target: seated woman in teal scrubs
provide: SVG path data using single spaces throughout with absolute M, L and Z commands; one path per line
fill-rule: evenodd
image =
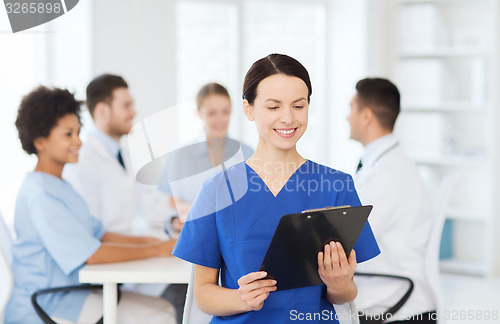
M 86 263 L 102 263 L 131 260 L 155 256 L 169 256 L 176 241 L 163 241 L 150 237 L 135 237 L 106 232 L 101 222 L 91 215 L 85 202 L 61 176 L 64 164 L 78 162 L 78 151 L 81 145 L 79 137 L 80 125 L 79 113 L 81 103 L 75 100 L 72 94 L 66 90 L 39 87 L 23 98 L 18 113 L 16 124 L 23 149 L 29 154 L 35 154 L 38 160 L 34 171 L 28 173 L 20 189 L 16 203 L 15 220 L 16 239 L 13 246 L 13 259 L 14 289 L 5 312 L 5 324 L 41 323 L 31 303 L 31 294 L 40 289 L 64 286 L 78 285 L 78 270 Z M 39 296 L 39 303 L 51 317 L 73 322 L 87 320 L 95 321 L 102 315 L 102 311 L 91 305 L 103 305 L 95 302 L 102 296 L 82 291 Z M 162 299 L 124 292 L 120 301 L 118 319 L 120 323 L 142 322 L 147 323 L 176 323 L 172 305 Z M 140 307 L 147 319 L 133 314 Z
M 336 322 L 333 304 L 342 304 L 353 300 L 357 294 L 357 288 L 353 280 L 353 274 L 357 264 L 372 258 L 380 253 L 369 224 L 366 224 L 351 254 L 347 257 L 340 245 L 333 242 L 325 246 L 323 251 L 318 253 L 318 272 L 324 284 L 296 289 L 277 291 L 275 280 L 263 279 L 267 273 L 258 271 L 281 215 L 317 208 L 345 205 L 359 206 L 360 202 L 354 187 L 352 179 L 349 175 L 305 159 L 296 151 L 296 144 L 307 129 L 309 104 L 312 90 L 308 72 L 298 61 L 286 55 L 272 54 L 255 62 L 246 75 L 243 87 L 243 107 L 246 117 L 255 123 L 259 136 L 257 149 L 251 158 L 211 177 L 204 184 L 193 205 L 174 250 L 173 254 L 194 264 L 194 289 L 197 305 L 203 311 L 214 316 L 211 323 L 283 323 L 294 322 L 301 317 L 315 319 L 307 323 L 323 321 Z M 219 272 L 221 283 L 219 287 Z

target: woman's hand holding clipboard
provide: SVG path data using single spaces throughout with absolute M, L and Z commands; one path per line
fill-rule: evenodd
M 319 209 L 307 210 L 301 213 L 285 215 L 281 218 L 259 270 L 268 272 L 266 279 L 273 279 L 277 281 L 277 290 L 283 290 L 315 285 L 326 284 L 322 277 L 329 282 L 335 280 L 328 271 L 319 272 L 319 254 L 322 254 L 324 267 L 326 261 L 332 263 L 332 249 L 336 249 L 337 256 L 343 255 L 348 265 L 344 265 L 344 259 L 338 261 L 344 272 L 341 276 L 350 275 L 356 265 L 355 253 L 351 253 L 372 209 L 372 206 L 362 206 L 356 207 L 343 206 L 339 207 L 328 207 Z M 341 246 L 332 246 L 330 242 L 339 242 Z M 327 248 L 330 253 L 330 261 L 326 257 Z M 339 248 L 344 250 L 345 254 L 337 252 Z

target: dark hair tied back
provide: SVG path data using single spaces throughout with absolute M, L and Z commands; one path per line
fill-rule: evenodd
M 253 64 L 248 71 L 245 77 L 243 85 L 243 93 L 242 98 L 248 101 L 252 106 L 257 95 L 257 88 L 259 83 L 264 79 L 275 74 L 285 74 L 285 75 L 297 77 L 303 80 L 308 89 L 308 95 L 307 100 L 310 101 L 310 97 L 312 93 L 312 87 L 308 72 L 304 66 L 295 59 L 287 55 L 281 54 L 271 54 L 261 59 L 260 59 Z

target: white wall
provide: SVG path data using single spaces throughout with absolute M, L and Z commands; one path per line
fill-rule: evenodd
M 164 108 L 183 103 L 177 100 L 176 75 L 176 27 L 175 14 L 177 9 L 174 0 L 165 1 L 155 0 L 142 2 L 127 0 L 93 1 L 93 73 L 98 74 L 108 72 L 122 75 L 129 83 L 132 94 L 136 98 L 137 121 Z M 324 111 L 324 120 L 318 125 L 326 138 L 319 138 L 310 128 L 303 144 L 321 146 L 326 151 L 314 158 L 344 171 L 353 172 L 361 153 L 361 146 L 357 143 L 349 140 L 349 128 L 346 118 L 349 112 L 349 102 L 353 94 L 356 81 L 366 76 L 367 61 L 366 52 L 366 0 L 351 1 L 347 0 L 324 1 L 327 11 L 324 34 L 326 42 L 320 45 L 328 55 L 324 57 L 327 74 L 314 84 L 313 104 L 322 103 L 313 109 Z M 237 135 L 251 143 L 256 135 L 253 125 L 248 123 L 241 112 L 240 85 L 229 84 L 229 87 L 238 90 L 233 96 L 234 109 L 233 130 L 237 126 Z M 250 44 L 244 39 L 237 39 L 240 46 L 230 64 L 241 61 L 249 55 L 244 48 Z M 260 44 L 266 48 L 251 48 L 252 53 L 287 47 L 279 42 Z M 173 122 L 165 126 L 174 129 L 180 126 Z M 291 47 L 300 46 L 291 42 L 285 45 Z M 241 84 L 243 75 L 236 78 Z M 253 13 L 246 13 L 245 17 L 251 17 Z M 309 151 L 308 147 L 303 147 L 302 151 Z M 248 65 L 241 69 L 246 70 Z
M 350 111 L 349 103 L 355 92 L 355 83 L 366 76 L 368 67 L 367 46 L 365 42 L 367 35 L 367 1 L 336 0 L 331 3 L 329 8 L 331 17 L 328 23 L 329 40 L 327 45 L 331 54 L 327 59 L 329 70 L 330 88 L 328 88 L 326 116 L 329 123 L 329 135 L 326 140 L 329 148 L 328 159 L 330 165 L 340 170 L 351 173 L 355 171 L 362 152 L 362 147 L 359 143 L 349 139 L 350 129 L 347 119 Z
M 39 84 L 66 88 L 75 93 L 77 98 L 84 99 L 84 89 L 91 75 L 90 66 L 90 55 L 92 51 L 90 40 L 90 1 L 81 1 L 74 9 L 62 16 L 48 23 L 23 32 L 12 34 L 5 10 L 0 8 L 0 148 L 2 153 L 0 161 L 0 211 L 11 229 L 13 224 L 15 202 L 19 188 L 27 172 L 33 170 L 37 159 L 33 156 L 29 156 L 22 150 L 14 124 L 17 114 L 17 110 L 22 97 Z
M 492 231 L 496 234 L 492 236 L 491 246 L 488 250 L 492 261 L 492 274 L 495 276 L 500 277 L 500 253 L 498 253 L 498 248 L 500 245 L 500 223 L 500 200 L 495 193 L 500 193 L 500 171 L 497 164 L 492 166 L 494 173 L 492 176 L 493 188 L 493 204 L 492 208 L 495 212 L 495 216 L 492 221 Z M 495 43 L 492 45 L 497 56 L 497 60 L 492 60 L 491 64 L 491 68 L 494 72 L 491 81 L 497 87 L 497 91 L 492 91 L 490 94 L 494 103 L 500 103 L 500 95 L 498 89 L 499 84 L 500 86 L 500 60 L 498 60 L 498 55 L 500 52 L 500 40 L 497 38 Z M 500 161 L 500 128 L 497 126 L 500 125 L 500 107 L 496 106 L 493 113 L 494 123 L 493 131 L 492 148 L 493 161 Z M 500 19 L 496 19 L 493 30 L 500 31 Z M 495 13 L 497 18 L 500 16 L 500 4 L 496 2 Z
M 175 1 L 169 0 L 149 0 L 145 1 L 127 0 L 113 0 L 99 1 L 93 1 L 92 35 L 93 39 L 92 70 L 94 76 L 104 73 L 110 73 L 122 75 L 129 84 L 130 90 L 135 99 L 138 113 L 137 119 L 145 117 L 177 103 L 176 93 L 175 20 Z
M 394 10 L 397 5 L 394 0 L 382 0 L 372 1 L 368 0 L 366 3 L 366 24 L 367 32 L 365 36 L 365 42 L 366 46 L 365 51 L 367 66 L 367 76 L 373 76 L 388 77 L 393 75 L 394 58 L 396 54 L 394 50 L 395 46 L 394 42 L 395 38 L 393 35 L 395 27 L 396 18 Z

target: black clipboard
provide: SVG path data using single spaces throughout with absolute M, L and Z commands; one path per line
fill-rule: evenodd
M 284 215 L 280 220 L 259 270 L 267 272 L 267 278 L 277 280 L 277 290 L 283 290 L 303 287 L 323 284 L 318 274 L 317 253 L 324 250 L 324 246 L 331 241 L 337 241 L 341 243 L 347 256 L 350 254 L 365 224 L 373 207 L 372 205 L 353 207 L 346 206 L 308 210 L 301 213 Z

